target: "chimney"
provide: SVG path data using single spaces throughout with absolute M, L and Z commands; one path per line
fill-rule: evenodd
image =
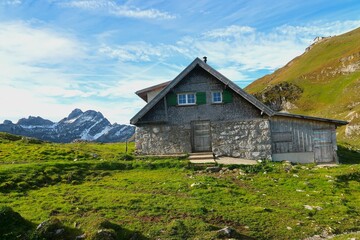
M 208 57 L 204 56 L 203 59 L 203 60 L 206 64 L 207 61 L 207 58 Z

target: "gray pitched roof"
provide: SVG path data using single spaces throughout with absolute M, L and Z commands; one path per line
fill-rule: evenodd
M 271 116 L 275 113 L 268 107 L 251 95 L 247 93 L 234 83 L 223 75 L 198 58 L 197 58 L 187 67 L 173 80 L 153 99 L 138 112 L 130 121 L 131 124 L 136 124 L 139 120 L 142 117 L 149 111 L 173 88 L 189 73 L 197 66 L 199 66 L 212 75 L 217 79 L 248 101 L 253 105 L 263 112 L 269 116 Z

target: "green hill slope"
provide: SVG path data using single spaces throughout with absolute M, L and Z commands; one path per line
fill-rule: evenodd
M 288 83 L 295 84 L 303 90 L 299 98 L 291 102 L 291 109 L 284 109 L 294 113 L 346 120 L 351 123 L 347 126 L 339 129 L 339 139 L 360 148 L 360 27 L 350 32 L 341 35 L 323 39 L 310 46 L 308 51 L 297 57 L 284 66 L 273 73 L 265 76 L 257 80 L 248 86 L 245 90 L 252 94 L 260 94 L 271 86 L 275 86 L 282 83 Z

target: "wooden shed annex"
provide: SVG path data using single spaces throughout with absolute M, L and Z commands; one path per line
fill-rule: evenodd
M 141 154 L 149 154 L 153 155 L 201 152 L 212 152 L 218 156 L 228 156 L 246 159 L 270 159 L 276 161 L 288 160 L 294 162 L 308 163 L 313 162 L 333 162 L 337 161 L 336 127 L 348 123 L 345 121 L 277 112 L 271 109 L 246 92 L 220 73 L 198 58 L 182 71 L 174 80 L 135 92 L 148 103 L 129 121 L 136 126 L 135 142 L 137 151 Z

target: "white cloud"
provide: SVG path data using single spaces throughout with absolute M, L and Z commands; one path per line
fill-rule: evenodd
M 133 18 L 154 19 L 162 19 L 164 20 L 173 19 L 177 18 L 175 16 L 167 12 L 163 12 L 156 9 L 138 9 L 140 8 L 130 6 L 117 4 L 115 1 L 109 0 L 75 0 L 61 4 L 64 6 L 77 8 L 85 10 L 94 11 L 102 11 L 114 16 Z
M 69 91 L 71 91 L 72 78 L 63 74 L 66 70 L 66 66 L 79 62 L 85 55 L 81 45 L 77 40 L 72 37 L 67 37 L 60 33 L 46 28 L 33 27 L 29 23 L 21 22 L 2 22 L 0 25 L 0 83 L 1 89 L 7 86 L 15 86 L 19 89 L 27 90 L 35 94 L 41 95 L 55 93 L 49 89 L 58 89 L 57 97 L 64 91 L 64 96 L 69 96 Z M 43 89 L 42 93 L 38 89 Z M 43 90 L 44 86 L 48 88 Z
M 352 30 L 356 28 L 360 27 L 360 20 L 350 20 L 348 21 L 344 21 L 324 22 L 320 22 L 320 21 L 308 24 L 302 26 L 298 26 L 284 25 L 274 29 L 281 34 L 289 36 L 309 37 L 318 36 L 332 36 L 341 34 Z
M 247 26 L 230 25 L 232 26 L 227 26 L 229 27 L 215 29 L 204 33 L 203 36 L 206 37 L 216 38 L 231 37 L 237 36 L 245 34 L 254 33 L 255 31 L 255 29 L 251 27 Z
M 141 62 L 152 61 L 156 59 L 166 60 L 179 55 L 191 59 L 197 56 L 207 55 L 209 64 L 214 64 L 216 67 L 232 73 L 231 75 L 237 77 L 247 77 L 240 73 L 242 71 L 255 71 L 261 69 L 265 69 L 274 70 L 282 66 L 295 57 L 303 53 L 305 48 L 309 45 L 316 36 L 324 36 L 337 35 L 348 31 L 360 26 L 360 20 L 356 21 L 316 22 L 301 26 L 296 26 L 284 25 L 271 30 L 270 32 L 262 32 L 252 27 L 246 26 L 231 25 L 223 28 L 219 28 L 199 34 L 198 36 L 185 36 L 172 45 L 139 43 L 128 44 L 121 46 L 114 47 L 108 46 L 102 49 L 102 52 L 125 61 Z M 240 72 L 234 75 L 234 71 Z M 238 70 L 233 70 L 235 66 Z
M 87 96 L 87 94 L 73 88 L 74 80 L 70 77 L 62 73 L 66 70 L 66 65 L 71 65 L 82 59 L 85 54 L 81 45 L 76 39 L 65 34 L 43 27 L 35 27 L 28 23 L 24 22 L 2 22 L 0 25 L 0 87 L 1 91 L 0 102 L 5 104 L 0 104 L 0 112 L 9 118 L 22 117 L 27 114 L 42 114 L 47 112 L 56 114 L 61 108 L 56 105 L 56 97 L 60 97 Z
M 237 77 L 231 80 L 245 80 L 239 77 L 246 78 L 245 71 L 253 71 L 261 69 L 268 69 L 273 70 L 286 64 L 287 61 L 302 53 L 307 45 L 300 44 L 296 38 L 286 36 L 276 32 L 266 33 L 259 32 L 252 28 L 249 28 L 245 35 L 241 29 L 246 29 L 248 28 L 240 26 L 238 27 L 231 26 L 223 29 L 218 29 L 206 33 L 196 37 L 186 37 L 177 42 L 176 46 L 181 49 L 190 49 L 191 52 L 186 55 L 199 56 L 207 55 L 208 59 L 208 63 L 219 69 L 224 69 L 225 71 L 232 72 L 232 76 Z M 235 75 L 234 71 L 239 71 Z M 183 50 L 178 52 L 187 52 Z M 207 37 L 211 34 L 211 38 Z
M 46 28 L 40 29 L 36 28 L 25 22 L 2 22 L 0 26 L 0 54 L 9 61 L 14 61 L 19 63 L 26 62 L 31 62 L 38 63 L 43 62 L 50 63 L 48 62 L 54 63 L 77 56 L 81 54 L 78 43 L 73 39 L 65 37 L 54 31 Z
M 20 118 L 32 115 L 45 117 L 53 121 L 57 121 L 64 117 L 75 108 L 80 108 L 84 110 L 93 109 L 101 112 L 111 121 L 116 121 L 120 123 L 128 123 L 131 116 L 135 114 L 137 110 L 146 104 L 133 93 L 145 87 L 162 82 L 174 77 L 179 72 L 171 67 L 164 71 L 159 71 L 158 64 L 152 62 L 144 66 L 139 66 L 129 63 L 118 61 L 107 62 L 105 67 L 98 63 L 103 60 L 101 55 L 88 57 L 90 50 L 74 37 L 66 33 L 56 32 L 43 27 L 35 27 L 28 23 L 22 22 L 3 22 L 0 26 L 0 103 L 1 121 L 9 119 L 15 122 Z M 150 58 L 162 53 L 157 53 L 156 49 L 146 55 Z M 143 44 L 144 49 L 151 48 L 151 45 Z M 130 52 L 135 50 L 135 48 L 130 48 Z
M 141 62 L 160 61 L 167 58 L 183 52 L 183 49 L 178 47 L 174 45 L 169 45 L 163 44 L 155 45 L 143 42 L 135 42 L 131 43 L 118 46 L 107 46 L 105 45 L 100 48 L 99 51 L 101 53 L 124 62 Z
M 245 81 L 248 80 L 248 77 L 239 71 L 239 69 L 235 67 L 224 67 L 226 68 L 221 68 L 217 69 L 218 71 L 229 79 Z
M 0 5 L 8 5 L 12 6 L 19 5 L 23 2 L 20 0 L 2 0 L 2 2 L 0 2 Z

